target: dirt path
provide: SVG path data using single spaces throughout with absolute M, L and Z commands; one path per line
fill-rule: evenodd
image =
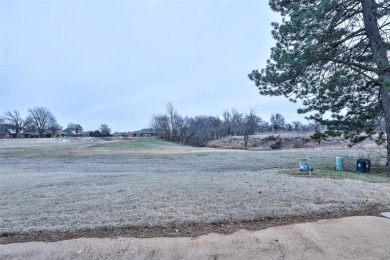
M 367 217 L 349 217 L 338 219 L 328 219 L 315 222 L 274 227 L 257 231 L 240 230 L 230 235 L 224 235 L 212 233 L 195 238 L 82 238 L 49 243 L 45 242 L 35 242 L 0 245 L 0 259 L 244 259 L 378 259 L 388 259 L 390 254 L 390 220 L 382 217 L 365 216 Z

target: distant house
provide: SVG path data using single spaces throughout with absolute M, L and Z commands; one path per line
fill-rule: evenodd
M 153 130 L 155 129 L 149 128 L 148 129 L 144 129 L 137 131 L 132 132 L 131 135 L 133 137 L 152 137 L 157 136 L 157 131 Z
M 16 138 L 16 130 L 14 125 L 10 124 L 0 124 L 0 139 L 12 138 Z M 31 130 L 26 129 L 28 130 L 23 130 L 19 132 L 19 137 L 22 138 L 36 138 L 40 137 L 39 131 L 35 130 Z M 74 136 L 62 130 L 56 130 L 54 137 L 61 137 Z M 53 137 L 53 133 L 50 131 L 45 131 L 44 136 L 45 137 Z
M 126 137 L 130 135 L 126 132 L 114 132 L 112 135 L 112 136 L 117 137 Z
M 16 138 L 17 137 L 16 132 L 15 126 L 11 124 L 0 124 L 0 139 L 12 138 Z
M 65 134 L 66 137 L 69 137 L 76 136 L 75 130 L 72 128 L 67 128 L 63 130 L 62 130 Z
M 61 137 L 67 137 L 68 135 L 67 133 L 62 130 L 56 130 L 55 134 L 53 135 L 54 134 L 50 131 L 45 131 L 44 133 L 44 137 Z M 27 138 L 36 138 L 40 137 L 40 135 L 38 131 L 24 131 L 21 135 L 22 137 Z
M 75 129 L 71 128 L 67 128 L 63 130 L 61 130 L 62 132 L 60 133 L 63 133 L 63 137 L 74 137 L 79 136 L 77 137 L 82 136 L 89 136 L 90 131 L 81 131 L 77 134 L 76 135 Z
M 55 134 L 57 138 L 58 137 L 67 137 L 68 135 L 65 131 L 61 130 L 57 130 Z
M 40 136 L 38 131 L 30 131 L 26 130 L 28 131 L 24 131 L 22 135 L 25 138 L 35 138 Z

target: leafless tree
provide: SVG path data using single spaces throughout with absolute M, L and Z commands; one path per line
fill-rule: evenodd
M 257 131 L 262 133 L 270 131 L 270 126 L 268 122 L 263 120 L 260 117 L 259 120 L 257 124 Z
M 38 106 L 31 109 L 29 109 L 29 114 L 28 119 L 37 130 L 39 134 L 40 137 L 44 137 L 45 132 L 48 130 L 52 123 L 55 119 L 54 115 L 51 113 L 49 109 L 42 107 L 38 107 Z
M 302 131 L 302 123 L 298 121 L 293 121 L 292 124 L 294 131 Z
M 15 111 L 9 111 L 5 112 L 4 116 L 2 117 L 2 121 L 4 122 L 15 126 L 15 129 L 16 137 L 19 137 L 20 132 L 21 132 L 26 125 L 27 125 L 28 121 L 23 119 L 20 114 L 17 110 L 13 110 Z
M 101 124 L 100 129 L 101 135 L 104 136 L 110 136 L 111 130 L 108 126 L 107 124 Z
M 218 117 L 208 116 L 195 116 L 194 118 L 188 117 L 183 118 L 173 107 L 172 103 L 168 103 L 166 107 L 166 114 L 153 116 L 150 126 L 158 132 L 158 136 L 167 140 L 192 145 L 203 146 L 207 144 L 208 141 L 219 138 L 223 136 L 222 121 Z
M 180 136 L 180 130 L 181 126 L 183 123 L 183 119 L 178 113 L 171 102 L 169 102 L 166 106 L 166 114 L 168 122 L 168 140 L 171 141 L 178 141 L 178 137 Z
M 75 130 L 75 124 L 73 123 L 68 123 L 67 128 L 70 129 Z
M 243 121 L 244 121 L 243 114 L 238 112 L 236 109 L 231 109 L 231 131 L 233 135 L 242 135 L 243 133 L 243 127 L 242 129 Z
M 274 131 L 276 133 L 283 128 L 285 124 L 285 120 L 283 116 L 281 114 L 277 113 L 271 115 L 271 120 L 270 118 L 272 128 Z
M 159 137 L 161 137 L 169 141 L 180 142 L 185 134 L 186 133 L 182 132 L 185 127 L 186 120 L 180 115 L 178 113 L 170 101 L 166 106 L 166 113 L 162 115 L 154 115 L 151 121 L 150 126 L 157 131 Z
M 218 117 L 208 116 L 196 116 L 193 118 L 186 118 L 186 124 L 185 134 L 186 138 L 184 142 L 186 144 L 201 146 L 206 145 L 209 141 L 220 138 L 223 132 L 222 127 L 222 121 Z
M 285 129 L 285 130 L 290 132 L 293 131 L 293 127 L 292 124 L 287 123 L 287 125 L 286 123 L 284 127 Z
M 227 110 L 226 109 L 223 113 L 223 119 L 222 123 L 223 135 L 226 136 L 230 135 L 232 134 L 231 125 L 231 115 L 229 111 Z
M 224 111 L 222 117 L 208 116 L 182 117 L 176 110 L 171 103 L 168 103 L 166 107 L 166 113 L 153 116 L 151 120 L 150 126 L 157 131 L 158 136 L 167 140 L 181 143 L 189 145 L 193 145 L 202 146 L 206 145 L 209 141 L 222 138 L 229 135 L 239 135 L 244 137 L 245 150 L 248 148 L 248 142 L 251 135 L 258 131 L 262 132 L 269 131 L 273 129 L 268 122 L 264 121 L 256 115 L 255 110 L 251 109 L 248 114 L 245 115 L 234 109 Z M 278 125 L 277 131 L 284 126 L 284 117 L 277 113 L 276 117 Z
M 246 151 L 248 147 L 248 143 L 250 136 L 254 134 L 258 125 L 258 123 L 260 120 L 258 116 L 256 114 L 254 109 L 251 109 L 249 113 L 250 114 L 245 115 L 244 118 L 242 126 L 242 131 L 244 138 L 244 143 L 245 149 Z
M 79 134 L 80 136 L 80 134 L 83 129 L 83 127 L 79 124 L 75 124 L 74 127 L 75 134 L 78 136 Z
M 62 128 L 57 122 L 56 118 L 52 117 L 52 118 L 49 125 L 48 130 L 50 133 L 52 137 L 56 137 L 57 133 L 57 131 L 62 129 Z
M 168 117 L 165 115 L 154 115 L 152 118 L 150 125 L 150 127 L 154 129 L 157 133 L 158 137 L 165 139 L 168 139 L 170 130 L 168 121 Z

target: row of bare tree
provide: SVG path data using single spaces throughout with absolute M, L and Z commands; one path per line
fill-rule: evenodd
M 22 130 L 31 131 L 37 131 L 40 137 L 44 136 L 45 132 L 50 132 L 54 133 L 58 130 L 59 126 L 55 117 L 50 111 L 49 109 L 38 106 L 28 110 L 28 116 L 24 119 L 17 110 L 11 111 L 7 111 L 1 118 L 2 123 L 12 124 L 15 130 L 16 135 L 18 137 Z
M 160 137 L 170 141 L 181 143 L 188 145 L 205 146 L 210 140 L 219 139 L 228 136 L 244 136 L 244 141 L 245 149 L 247 149 L 248 141 L 250 136 L 257 132 L 278 132 L 282 130 L 289 131 L 314 131 L 317 126 L 313 124 L 304 125 L 295 120 L 292 124 L 286 124 L 284 117 L 280 114 L 272 114 L 270 122 L 266 122 L 256 115 L 255 110 L 251 109 L 247 114 L 240 113 L 234 109 L 224 111 L 222 118 L 215 116 L 206 116 L 184 117 L 180 115 L 174 107 L 172 103 L 167 103 L 165 114 L 153 115 L 151 122 L 151 127 L 156 130 Z
M 38 132 L 39 137 L 43 137 L 47 135 L 47 133 L 52 136 L 56 136 L 57 131 L 63 129 L 58 123 L 56 118 L 51 112 L 48 108 L 47 108 L 37 106 L 28 110 L 28 114 L 26 118 L 23 118 L 17 110 L 5 112 L 3 116 L 0 117 L 0 123 L 12 125 L 15 131 L 16 137 L 19 137 L 22 131 L 27 132 Z M 92 132 L 92 136 L 109 136 L 111 131 L 107 124 L 101 124 L 100 129 Z M 67 128 L 75 132 L 76 136 L 81 134 L 84 128 L 79 124 L 68 123 Z

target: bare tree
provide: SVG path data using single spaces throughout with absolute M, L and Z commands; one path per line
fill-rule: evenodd
M 154 115 L 152 118 L 150 125 L 157 133 L 158 137 L 165 139 L 168 139 L 170 131 L 168 120 L 168 117 L 165 115 Z
M 231 125 L 231 115 L 229 111 L 227 110 L 226 109 L 223 113 L 223 120 L 222 124 L 223 134 L 225 136 L 231 135 L 232 134 Z
M 100 132 L 102 136 L 110 136 L 111 130 L 108 126 L 107 124 L 101 124 L 100 128 Z
M 202 146 L 206 145 L 209 141 L 221 138 L 230 135 L 239 135 L 244 137 L 245 150 L 247 149 L 250 136 L 254 134 L 257 131 L 272 131 L 269 123 L 262 120 L 255 114 L 255 110 L 251 109 L 248 114 L 245 115 L 234 109 L 223 111 L 222 119 L 219 117 L 202 115 L 193 117 L 187 117 L 183 118 L 175 109 L 171 103 L 168 103 L 166 107 L 166 114 L 154 115 L 151 120 L 150 126 L 157 131 L 159 137 L 163 138 L 169 141 L 179 142 L 184 144 Z M 277 131 L 284 126 L 284 117 L 277 113 L 276 117 L 278 125 Z
M 52 137 L 56 137 L 57 133 L 57 131 L 62 129 L 62 128 L 57 122 L 56 118 L 52 117 L 49 125 L 48 130 L 50 133 Z
M 302 131 L 302 123 L 298 121 L 293 121 L 292 124 L 294 131 Z
M 75 123 L 74 128 L 75 133 L 77 136 L 81 134 L 81 132 L 83 129 L 83 128 L 80 124 L 76 124 Z
M 243 119 L 243 114 L 238 112 L 237 110 L 233 109 L 231 109 L 231 130 L 233 135 L 242 135 L 242 128 L 244 117 Z
M 178 141 L 178 137 L 180 136 L 180 130 L 181 126 L 183 123 L 183 119 L 178 113 L 171 102 L 169 102 L 166 106 L 166 114 L 168 122 L 168 139 L 166 140 L 173 141 Z
M 9 111 L 5 112 L 4 116 L 2 117 L 2 121 L 4 122 L 15 126 L 15 129 L 16 137 L 19 137 L 20 132 L 21 132 L 26 125 L 27 125 L 28 121 L 23 119 L 20 114 L 17 110 L 13 110 L 15 111 Z
M 258 116 L 256 116 L 254 108 L 253 110 L 252 108 L 248 114 L 244 116 L 243 125 L 242 123 L 243 130 L 244 142 L 245 150 L 247 150 L 248 145 L 248 141 L 251 135 L 253 135 L 255 132 L 257 127 L 260 120 Z
M 285 123 L 285 130 L 290 132 L 293 131 L 293 127 L 292 124 L 287 123 L 286 125 Z
M 51 113 L 49 109 L 37 106 L 31 109 L 29 109 L 29 114 L 28 119 L 37 130 L 39 134 L 40 137 L 44 137 L 44 133 L 48 130 L 52 123 L 55 118 L 53 114 Z
M 219 138 L 221 135 L 222 129 L 221 124 L 222 126 L 222 121 L 218 117 L 208 116 L 196 116 L 193 118 L 185 118 L 186 124 L 185 123 L 186 128 L 182 130 L 185 134 L 186 138 L 184 142 L 186 144 L 201 146 L 205 145 L 210 141 Z
M 271 115 L 271 120 L 270 118 L 272 128 L 276 134 L 280 129 L 282 129 L 283 128 L 285 124 L 285 120 L 283 116 L 281 114 L 277 113 Z
M 158 132 L 159 136 L 169 141 L 180 142 L 185 134 L 181 132 L 185 127 L 186 120 L 180 115 L 178 113 L 170 101 L 166 106 L 166 115 L 154 115 L 151 121 L 150 126 Z
M 68 123 L 67 128 L 70 129 L 75 130 L 75 124 L 73 123 Z
M 167 140 L 191 145 L 203 146 L 207 144 L 208 141 L 219 138 L 223 136 L 222 121 L 218 117 L 208 116 L 195 116 L 194 118 L 188 117 L 183 118 L 173 107 L 172 103 L 168 103 L 166 107 L 166 115 L 157 115 L 153 116 L 151 121 L 150 126 L 158 132 L 158 136 Z
M 259 117 L 259 122 L 257 124 L 257 131 L 262 133 L 267 132 L 269 131 L 270 127 L 269 123 L 268 122 L 263 120 L 260 118 Z

